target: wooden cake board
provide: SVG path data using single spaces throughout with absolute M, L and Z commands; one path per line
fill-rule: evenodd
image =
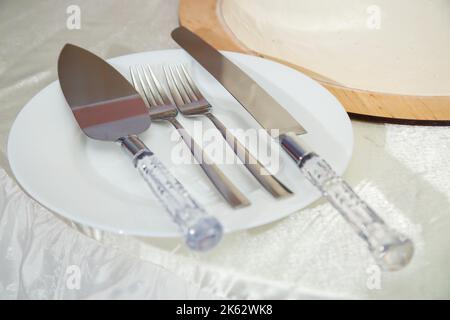
M 369 121 L 405 124 L 430 125 L 450 125 L 450 96 L 420 96 L 393 94 L 360 90 L 345 87 L 325 77 L 300 66 L 250 50 L 238 41 L 223 23 L 218 15 L 216 0 L 180 0 L 179 9 L 179 16 L 180 24 L 198 35 L 217 49 L 256 55 L 282 63 L 296 69 L 318 81 L 338 99 L 352 118 Z

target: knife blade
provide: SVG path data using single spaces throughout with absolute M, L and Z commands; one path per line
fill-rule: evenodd
M 184 27 L 178 27 L 172 31 L 171 35 L 173 39 L 216 79 L 235 98 L 272 137 L 277 139 L 282 147 L 296 163 L 300 170 L 306 177 L 353 227 L 358 234 L 367 244 L 377 264 L 386 270 L 398 270 L 407 265 L 413 256 L 414 248 L 412 241 L 405 236 L 387 226 L 369 205 L 364 202 L 342 178 L 338 176 L 327 162 L 318 155 L 300 139 L 299 135 L 307 133 L 302 125 L 296 120 L 271 96 L 250 77 L 236 65 L 205 41 Z M 280 133 L 274 135 L 274 128 Z
M 225 57 L 206 42 L 184 27 L 176 28 L 172 33 L 173 39 L 197 61 L 225 87 L 242 105 L 269 134 L 273 136 L 278 129 L 280 134 L 291 132 L 297 134 L 304 134 L 306 131 L 301 124 L 297 121 L 270 95 L 237 66 Z M 277 117 L 273 117 L 273 110 L 277 110 Z
M 59 55 L 58 64 L 58 73 L 60 86 L 70 108 L 80 128 L 88 137 L 99 140 L 118 142 L 131 157 L 134 165 L 147 183 L 156 197 L 169 213 L 182 232 L 189 247 L 195 250 L 207 250 L 215 246 L 220 241 L 222 234 L 222 227 L 217 219 L 207 214 L 203 207 L 191 196 L 180 182 L 173 176 L 153 153 L 136 135 L 149 128 L 151 122 L 148 109 L 139 94 L 128 81 L 115 69 L 101 58 L 86 50 L 71 44 L 66 44 Z

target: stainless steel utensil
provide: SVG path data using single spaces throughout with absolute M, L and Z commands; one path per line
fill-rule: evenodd
M 386 270 L 399 270 L 409 263 L 413 255 L 414 247 L 411 240 L 388 227 L 385 223 L 352 189 L 345 181 L 335 173 L 327 162 L 321 158 L 302 142 L 298 135 L 305 134 L 306 130 L 272 97 L 242 70 L 206 42 L 184 27 L 179 27 L 172 31 L 172 38 L 219 81 L 241 104 L 272 137 L 278 140 L 282 147 L 297 164 L 301 171 L 311 183 L 319 189 L 324 197 L 338 210 L 367 244 L 377 263 Z
M 196 116 L 205 116 L 209 118 L 242 162 L 246 167 L 262 186 L 276 198 L 282 198 L 293 193 L 265 168 L 239 141 L 212 112 L 212 106 L 203 96 L 188 73 L 183 65 L 173 66 L 163 67 L 168 86 L 178 109 L 184 115 L 189 117 Z
M 140 67 L 130 68 L 132 83 L 135 88 L 147 102 L 150 112 L 151 118 L 156 121 L 168 121 L 176 128 L 183 140 L 187 145 L 192 153 L 205 173 L 216 188 L 228 203 L 234 208 L 246 206 L 251 203 L 245 196 L 208 157 L 192 138 L 187 131 L 176 118 L 178 111 L 176 107 L 168 97 L 152 70 L 149 66 L 144 67 Z
M 136 135 L 148 129 L 151 122 L 147 108 L 140 96 L 122 75 L 102 59 L 86 50 L 70 44 L 66 44 L 60 54 L 58 62 L 58 72 L 61 89 L 75 118 L 83 132 L 92 139 L 118 142 L 131 156 L 134 165 L 151 189 L 156 197 L 169 213 L 182 232 L 189 247 L 195 250 L 206 250 L 212 248 L 220 241 L 222 234 L 222 227 L 217 219 L 207 214 L 203 208 L 171 174 L 154 154 L 144 144 Z

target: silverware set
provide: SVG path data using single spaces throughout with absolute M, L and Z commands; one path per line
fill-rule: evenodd
M 90 138 L 118 143 L 131 158 L 132 162 L 159 202 L 166 210 L 180 229 L 188 246 L 195 250 L 208 250 L 218 244 L 223 234 L 223 228 L 220 222 L 203 208 L 145 144 L 137 136 L 149 128 L 151 121 L 168 122 L 175 128 L 212 184 L 233 209 L 250 205 L 250 201 L 211 160 L 177 119 L 181 115 L 187 117 L 205 117 L 209 119 L 251 174 L 274 198 L 284 198 L 293 193 L 275 177 L 251 154 L 213 113 L 213 107 L 204 97 L 183 65 L 164 66 L 161 70 L 170 93 L 168 95 L 149 65 L 130 67 L 131 83 L 101 58 L 79 47 L 67 44 L 61 52 L 58 62 L 58 73 L 62 91 L 81 130 Z M 222 84 L 245 109 L 287 153 L 295 162 L 300 172 L 336 209 L 366 243 L 377 264 L 385 270 L 398 270 L 408 264 L 414 252 L 414 245 L 409 238 L 388 226 L 383 220 L 332 168 L 329 163 L 304 143 L 300 137 L 308 132 L 298 121 L 256 82 L 230 60 L 196 35 L 180 26 L 172 32 L 173 39 L 210 73 L 218 82 Z
M 301 174 L 317 189 L 353 228 L 363 241 L 365 241 L 377 264 L 387 270 L 397 270 L 403 268 L 411 260 L 414 250 L 414 246 L 411 240 L 404 235 L 389 227 L 377 213 L 356 193 L 344 179 L 335 173 L 330 164 L 305 143 L 301 136 L 307 134 L 305 127 L 262 87 L 245 72 L 224 55 L 194 33 L 186 28 L 181 26 L 172 31 L 171 36 L 186 52 L 214 77 L 267 132 L 286 152 L 297 165 Z
M 202 94 L 183 65 L 163 66 L 163 70 L 166 82 L 171 95 L 171 100 L 155 74 L 154 70 L 148 65 L 130 67 L 130 73 L 131 81 L 136 90 L 146 102 L 149 109 L 149 114 L 153 121 L 166 121 L 174 126 L 209 179 L 218 191 L 231 207 L 236 208 L 250 205 L 250 201 L 211 160 L 177 119 L 178 112 L 187 117 L 194 117 L 205 116 L 212 122 L 245 166 L 261 185 L 276 198 L 283 198 L 293 193 L 267 170 L 238 140 L 212 112 L 212 107 Z

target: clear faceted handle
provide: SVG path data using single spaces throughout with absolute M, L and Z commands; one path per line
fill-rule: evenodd
M 312 184 L 316 186 L 327 199 L 341 214 L 350 224 L 362 239 L 366 241 L 371 252 L 378 265 L 386 270 L 399 270 L 408 264 L 412 257 L 414 249 L 412 241 L 403 235 L 387 226 L 384 222 L 352 189 L 342 178 L 335 173 L 327 162 L 316 154 L 305 149 L 299 142 L 297 137 L 289 136 L 281 136 L 281 141 L 282 145 L 297 162 L 301 171 Z
M 156 156 L 135 136 L 131 136 L 120 140 L 122 145 L 132 156 L 137 169 L 157 198 L 164 206 L 180 229 L 185 237 L 186 244 L 192 249 L 200 251 L 208 250 L 217 245 L 221 238 L 223 233 L 223 229 L 220 223 L 215 217 L 208 215 L 201 205 L 194 199 L 177 179 L 173 176 Z

